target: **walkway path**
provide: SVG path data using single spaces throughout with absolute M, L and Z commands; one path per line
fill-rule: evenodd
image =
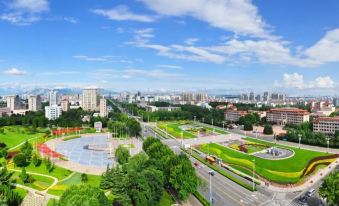
M 19 147 L 25 143 L 27 141 L 34 140 L 32 139 L 37 139 L 40 137 L 35 137 L 28 139 L 15 146 L 8 149 L 8 151 L 14 150 L 15 149 Z
M 39 173 L 31 172 L 27 172 L 25 173 L 39 176 L 42 176 L 50 178 L 54 180 L 52 184 L 47 188 L 44 190 L 40 192 L 44 193 L 47 193 L 48 190 L 57 184 L 58 184 L 58 179 L 52 176 Z M 12 171 L 21 172 L 21 170 L 13 169 L 9 169 L 7 170 Z

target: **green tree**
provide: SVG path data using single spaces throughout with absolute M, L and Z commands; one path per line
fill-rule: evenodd
M 86 173 L 82 173 L 81 176 L 81 182 L 85 183 L 88 182 L 88 175 Z
M 166 176 L 167 174 L 168 181 L 172 188 L 174 188 L 177 192 L 180 199 L 184 200 L 184 201 L 188 199 L 189 195 L 195 191 L 196 191 L 200 183 L 200 181 L 196 174 L 196 172 L 187 156 L 183 154 L 182 154 L 178 156 L 177 155 L 172 157 L 168 164 L 168 167 L 165 173 Z
M 24 154 L 20 153 L 16 155 L 15 155 L 13 159 L 14 164 L 18 167 L 25 167 L 29 165 L 29 161 L 28 163 L 27 158 Z
M 20 151 L 21 149 L 22 154 L 24 154 L 25 155 L 27 160 L 29 161 L 31 159 L 33 148 L 31 144 L 26 140 L 26 142 L 22 145 Z
M 25 183 L 27 183 L 29 179 L 29 175 L 27 173 L 25 168 L 22 168 L 21 174 L 20 175 L 20 179 Z
M 329 206 L 334 206 L 338 204 L 339 202 L 339 172 L 337 171 L 327 176 L 319 189 L 319 194 L 324 198 L 325 198 Z
M 253 126 L 251 122 L 245 122 L 244 126 L 244 130 L 247 131 L 252 131 L 253 130 Z
M 35 167 L 36 167 L 40 166 L 41 162 L 42 162 L 40 158 L 35 154 L 34 154 L 32 158 L 32 162 Z
M 64 192 L 60 198 L 59 205 L 66 206 L 110 206 L 109 200 L 108 200 L 103 191 L 102 191 L 98 188 L 86 185 L 82 185 L 80 186 L 72 186 Z
M 119 145 L 115 152 L 115 155 L 119 164 L 123 164 L 127 163 L 130 156 L 130 154 L 127 148 L 122 145 Z
M 272 125 L 265 125 L 264 128 L 263 133 L 267 135 L 269 135 L 273 134 L 273 130 Z

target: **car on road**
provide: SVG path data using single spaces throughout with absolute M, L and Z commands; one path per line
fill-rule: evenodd
M 199 167 L 199 163 L 198 162 L 194 162 L 194 166 L 198 168 Z
M 304 196 L 300 196 L 299 201 L 300 204 L 305 205 L 307 204 L 307 200 L 308 198 L 305 194 Z
M 315 194 L 315 190 L 316 189 L 312 188 L 306 192 L 305 196 L 309 197 L 313 196 L 314 192 Z

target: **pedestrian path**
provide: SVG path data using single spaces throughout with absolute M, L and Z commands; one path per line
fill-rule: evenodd
M 48 202 L 48 200 L 50 199 L 43 195 L 37 194 L 30 192 L 28 192 L 28 193 L 25 197 L 22 203 L 21 202 L 21 206 L 46 206 Z

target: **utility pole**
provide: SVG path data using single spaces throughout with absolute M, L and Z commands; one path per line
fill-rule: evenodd
M 254 177 L 255 175 L 255 159 L 253 159 L 253 174 L 252 181 L 253 185 L 252 183 L 252 189 L 254 193 L 255 187 Z
M 208 172 L 210 179 L 209 177 L 210 189 L 210 200 L 209 201 L 212 206 L 213 204 L 213 199 L 212 184 L 212 178 L 215 174 L 216 173 L 212 170 Z
M 301 142 L 301 134 L 298 135 L 299 139 L 299 150 L 301 146 L 301 144 L 300 146 Z

